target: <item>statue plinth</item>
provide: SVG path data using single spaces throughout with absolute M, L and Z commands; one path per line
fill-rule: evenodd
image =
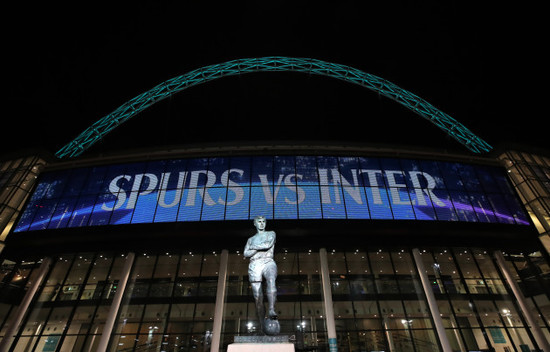
M 227 352 L 259 352 L 257 351 L 266 352 L 295 352 L 294 344 L 289 342 L 289 336 L 285 335 L 280 335 L 276 336 L 235 336 L 233 344 L 228 345 L 228 349 Z

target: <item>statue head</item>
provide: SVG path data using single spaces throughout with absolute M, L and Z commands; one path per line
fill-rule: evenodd
M 265 230 L 266 224 L 266 218 L 263 216 L 256 216 L 254 219 L 254 226 L 258 229 L 256 230 L 261 231 Z

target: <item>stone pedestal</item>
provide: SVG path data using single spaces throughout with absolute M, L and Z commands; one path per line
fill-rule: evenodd
M 233 344 L 228 345 L 228 352 L 295 352 L 294 344 L 289 342 L 289 336 L 283 335 L 281 336 L 235 336 Z
M 294 345 L 293 343 L 268 343 L 264 344 L 258 343 L 234 343 L 229 345 L 228 346 L 228 352 L 295 352 Z

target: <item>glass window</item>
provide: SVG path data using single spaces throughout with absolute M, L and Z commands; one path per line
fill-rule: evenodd
M 294 252 L 290 252 L 285 249 L 283 253 L 275 253 L 275 261 L 277 264 L 278 269 L 277 284 L 277 295 L 296 295 L 300 293 L 300 279 L 298 269 L 298 255 Z
M 158 279 L 160 278 L 173 280 L 177 273 L 177 268 L 179 259 L 179 255 L 167 252 L 164 254 L 158 255 L 158 257 L 154 272 L 153 278 Z
M 399 287 L 400 294 L 414 294 L 416 295 L 421 294 L 422 290 L 420 281 L 419 281 L 416 273 L 415 266 L 409 253 L 403 250 L 398 252 L 391 252 L 391 255 L 394 268 Z
M 460 268 L 462 274 L 466 278 L 474 278 L 481 279 L 482 277 L 479 271 L 476 263 L 470 251 L 466 249 L 457 248 L 453 250 L 455 259 L 457 263 Z
M 244 295 L 247 296 L 251 294 L 248 290 L 249 286 L 248 277 L 248 259 L 244 257 L 240 250 L 233 253 L 229 253 L 228 260 L 228 271 L 227 294 L 229 296 L 240 296 Z
M 220 257 L 216 251 L 212 251 L 212 252 L 205 254 L 202 259 L 203 263 L 202 262 L 202 267 L 201 276 L 205 277 L 211 277 L 218 276 L 220 265 Z
M 410 248 L 391 248 L 349 249 L 345 251 L 329 249 L 327 256 L 339 345 L 356 350 L 376 348 L 400 350 L 437 351 L 439 347 L 431 316 Z M 192 349 L 208 347 L 208 339 L 212 329 L 219 268 L 221 254 L 216 251 L 205 252 L 187 251 L 183 253 L 138 253 L 128 288 L 133 287 L 130 298 L 123 303 L 114 333 L 114 348 L 136 349 L 145 346 L 171 346 L 178 350 L 183 346 Z M 421 250 L 421 257 L 427 271 L 447 335 L 454 350 L 480 350 L 505 346 L 510 349 L 534 348 L 515 299 L 509 293 L 490 253 L 482 248 L 429 248 Z M 23 333 L 17 342 L 19 349 L 30 348 L 94 349 L 102 332 L 126 257 L 107 253 L 79 253 L 57 257 L 37 301 L 24 322 Z M 275 252 L 279 275 L 277 282 L 278 300 L 276 307 L 282 330 L 295 335 L 297 344 L 305 348 L 323 348 L 327 346 L 324 305 L 322 300 L 319 251 L 315 248 L 299 250 L 280 248 Z M 257 319 L 248 281 L 248 259 L 234 249 L 229 255 L 227 292 L 224 316 L 224 343 L 232 342 L 232 335 L 257 332 Z M 547 262 L 538 253 L 506 255 L 507 265 L 522 288 L 528 293 L 527 301 L 544 331 L 548 328 L 550 305 L 543 289 Z M 36 275 L 37 263 L 4 262 L 3 283 L 17 283 L 16 274 L 24 278 Z M 10 308 L 0 304 L 0 311 L 10 315 Z
M 389 253 L 381 250 L 377 250 L 379 251 L 369 253 L 370 262 L 375 279 L 376 288 L 379 294 L 398 294 L 399 290 L 395 275 L 394 274 L 394 270 L 391 262 L 391 258 Z
M 177 273 L 177 268 L 179 256 L 166 253 L 162 255 L 158 255 L 158 257 L 154 272 L 153 278 L 151 282 L 150 292 L 149 295 L 155 297 L 168 297 L 172 296 L 173 283 Z
M 487 253 L 487 251 L 479 249 L 472 249 L 473 258 L 474 257 L 485 280 L 485 283 L 488 289 L 489 293 L 507 295 L 508 293 L 497 271 L 491 258 Z
M 202 303 L 196 305 L 195 323 L 193 327 L 193 332 L 202 333 L 204 334 L 207 331 L 212 331 L 212 327 L 214 315 L 214 303 Z
M 300 281 L 301 293 L 305 295 L 321 295 L 321 280 L 319 270 L 320 262 L 319 258 L 319 254 L 311 250 L 307 250 L 307 254 L 303 252 L 299 253 L 299 261 L 300 269 L 299 267 Z
M 196 304 L 173 304 L 171 308 L 169 317 L 168 322 L 168 326 L 167 333 L 174 334 L 189 333 L 192 331 L 193 321 L 194 316 L 196 312 Z
M 72 261 L 72 256 L 66 256 L 64 257 L 59 257 L 57 261 L 55 262 L 54 267 L 52 271 L 48 277 L 46 281 L 46 285 L 50 285 L 61 284 L 64 280 L 71 265 Z
M 136 258 L 133 271 L 132 272 L 132 279 L 148 279 L 152 277 L 155 264 L 156 260 L 156 255 L 152 254 L 143 253 L 142 255 L 136 255 Z
M 76 299 L 79 291 L 83 288 L 84 281 L 86 279 L 94 258 L 93 254 L 88 253 L 84 253 L 76 256 L 65 281 L 63 288 L 63 293 L 73 298 L 70 299 Z
M 115 335 L 112 337 L 113 341 L 112 346 L 120 346 L 117 348 L 133 348 L 136 341 L 136 335 L 139 331 L 145 305 L 123 305 L 119 320 L 114 329 Z
M 433 259 L 428 256 L 422 256 L 426 267 L 428 270 L 428 275 L 438 283 L 433 286 L 435 293 L 445 293 L 452 294 L 459 293 L 463 294 L 466 293 L 463 283 L 461 279 L 452 254 L 448 249 L 441 248 L 443 249 L 433 250 Z

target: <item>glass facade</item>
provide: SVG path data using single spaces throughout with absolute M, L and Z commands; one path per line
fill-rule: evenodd
M 0 245 L 3 243 L 23 208 L 25 201 L 29 196 L 38 176 L 46 164 L 44 160 L 38 157 L 26 157 L 0 162 Z
M 150 240 L 151 250 L 130 253 L 124 239 L 116 239 L 120 227 L 81 228 L 81 226 L 249 219 L 261 213 L 272 219 L 303 220 L 305 232 L 309 218 L 325 221 L 367 219 L 371 225 L 377 220 L 430 220 L 431 229 L 443 223 L 454 231 L 504 229 L 510 234 L 526 234 L 529 223 L 504 170 L 497 167 L 420 159 L 298 156 L 259 156 L 247 157 L 182 159 L 78 168 L 44 173 L 33 187 L 44 162 L 38 158 L 20 159 L 0 164 L 2 241 L 9 232 L 14 239 L 36 238 L 62 227 L 80 251 L 76 236 L 100 230 L 109 235 L 120 250 L 93 250 L 78 252 L 56 247 L 43 237 L 44 248 L 30 245 L 0 252 L 0 350 L 7 346 L 9 351 L 98 351 L 105 341 L 109 351 L 210 351 L 219 337 L 219 351 L 226 351 L 234 336 L 258 334 L 258 324 L 248 276 L 248 261 L 237 248 L 228 248 L 208 240 L 209 233 L 199 235 L 191 233 L 184 239 L 166 234 L 165 241 Z M 442 351 L 447 344 L 452 351 L 534 352 L 540 345 L 538 335 L 550 341 L 550 265 L 547 252 L 535 244 L 532 250 L 511 250 L 509 241 L 502 248 L 505 268 L 494 250 L 499 243 L 475 242 L 477 247 L 464 247 L 459 237 L 446 241 L 443 232 L 437 246 L 396 245 L 391 237 L 377 240 L 376 248 L 366 241 L 354 248 L 335 237 L 322 244 L 311 238 L 312 248 L 276 248 L 275 258 L 278 268 L 276 308 L 283 334 L 289 335 L 297 351 L 328 351 L 335 337 L 337 350 L 349 352 L 376 351 L 404 352 Z M 509 175 L 544 243 L 548 235 L 549 159 L 520 152 L 502 154 Z M 220 273 L 227 272 L 224 292 L 218 292 Z M 430 243 L 420 230 L 426 223 L 417 221 L 419 241 Z M 405 221 L 386 222 L 387 226 L 401 229 Z M 14 233 L 17 216 L 21 219 L 19 233 Z M 448 221 L 487 223 L 454 225 Z M 326 307 L 327 286 L 333 304 Z M 220 314 L 218 298 L 223 297 L 224 306 Z M 27 197 L 31 204 L 21 216 Z M 221 319 L 221 332 L 214 328 Z M 111 248 L 109 239 L 103 249 Z
M 36 278 L 41 261 L 26 261 L 22 260 L 14 261 L 7 259 L 1 260 L 0 275 L 0 325 L 0 336 L 5 336 L 7 327 L 12 323 L 21 299 L 27 291 L 29 287 Z
M 176 252 L 137 252 L 112 331 L 104 330 L 122 276 L 127 254 L 101 252 L 68 254 L 55 258 L 13 340 L 13 351 L 95 351 L 103 333 L 111 335 L 108 351 L 209 351 L 212 339 L 221 251 L 200 252 L 183 250 Z M 327 249 L 327 259 L 339 351 L 443 351 L 411 247 L 388 248 L 369 248 Z M 531 330 L 517 301 L 492 254 L 481 248 L 444 247 L 419 249 L 447 337 L 453 351 L 532 351 L 537 348 Z M 276 306 L 282 333 L 290 335 L 298 351 L 328 351 L 327 318 L 323 303 L 319 248 L 303 249 L 279 248 L 276 252 L 278 301 Z M 247 274 L 248 262 L 239 251 L 228 251 L 227 275 L 220 350 L 224 351 L 235 336 L 257 333 L 257 321 Z M 506 264 L 516 279 L 546 338 L 550 339 L 549 263 L 540 252 L 505 254 Z M 9 261 L 5 258 L 2 264 L 1 335 L 5 334 L 29 283 L 38 270 L 40 262 Z
M 116 283 L 119 278 L 122 258 L 107 255 L 86 253 L 86 254 L 72 255 L 56 258 L 55 263 L 50 271 L 41 288 L 34 303 L 18 333 L 16 350 L 27 351 L 54 351 L 57 345 L 69 346 L 75 351 L 87 350 L 82 346 L 89 346 L 92 352 L 97 336 L 101 333 L 113 295 L 117 288 Z
M 540 238 L 545 246 L 547 251 L 550 252 L 550 158 L 541 154 L 541 155 L 519 151 L 508 151 L 498 157 L 504 164 L 508 171 L 509 176 L 532 220 L 540 234 Z

